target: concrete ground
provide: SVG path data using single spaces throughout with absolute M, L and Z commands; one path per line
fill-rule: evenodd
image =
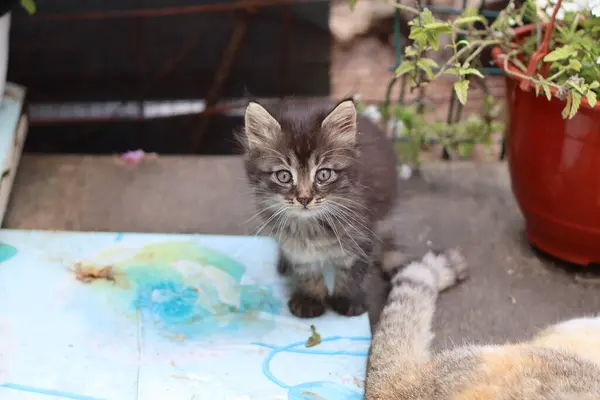
M 581 283 L 576 272 L 542 258 L 530 248 L 523 234 L 524 224 L 511 192 L 506 166 L 502 164 L 472 164 L 450 163 L 426 165 L 422 177 L 402 183 L 402 193 L 395 212 L 389 221 L 394 225 L 400 243 L 412 253 L 422 252 L 430 241 L 434 247 L 461 246 L 472 268 L 470 280 L 442 295 L 435 320 L 436 346 L 441 348 L 466 342 L 500 342 L 525 338 L 546 325 L 567 318 L 597 312 L 600 308 L 600 290 L 593 278 Z M 156 232 L 197 232 L 217 234 L 250 234 L 256 225 L 246 221 L 253 215 L 253 205 L 243 178 L 241 159 L 234 157 L 162 157 L 132 169 L 120 165 L 111 157 L 83 156 L 49 156 L 25 155 L 20 164 L 4 228 L 37 229 Z

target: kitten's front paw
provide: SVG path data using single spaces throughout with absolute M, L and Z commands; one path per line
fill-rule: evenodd
M 324 303 L 320 300 L 314 298 L 300 293 L 294 293 L 288 303 L 288 307 L 291 313 L 296 316 L 300 318 L 312 318 L 320 316 L 325 313 L 326 308 Z
M 329 304 L 332 309 L 339 314 L 346 316 L 357 316 L 362 314 L 366 312 L 367 308 L 365 302 L 358 299 L 354 299 L 342 296 L 333 296 L 329 298 Z

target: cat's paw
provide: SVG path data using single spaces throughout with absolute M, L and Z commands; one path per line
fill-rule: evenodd
M 328 300 L 330 306 L 333 310 L 339 314 L 346 316 L 357 316 L 362 314 L 367 311 L 367 307 L 364 301 L 343 296 L 331 296 Z
M 300 293 L 294 293 L 288 303 L 288 307 L 291 313 L 297 317 L 302 318 L 312 318 L 320 316 L 325 313 L 326 309 L 325 305 L 323 301 Z
M 468 277 L 468 267 L 465 259 L 461 252 L 457 249 L 448 249 L 438 253 L 430 252 L 423 257 L 423 262 L 435 274 L 438 291 L 442 291 L 451 287 L 464 280 Z
M 462 281 L 468 278 L 469 274 L 468 266 L 466 260 L 463 255 L 461 251 L 457 249 L 450 249 L 444 252 L 444 254 L 447 258 L 449 267 L 453 270 L 454 274 L 454 278 L 456 282 Z

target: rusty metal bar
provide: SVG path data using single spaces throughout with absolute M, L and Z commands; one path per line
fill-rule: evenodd
M 329 2 L 329 0 L 239 0 L 228 3 L 217 3 L 188 6 L 157 8 L 130 10 L 97 11 L 77 13 L 65 13 L 41 14 L 31 17 L 19 19 L 19 23 L 34 23 L 37 21 L 48 21 L 97 20 L 116 19 L 140 17 L 145 18 L 184 15 L 204 13 L 232 11 L 253 8 L 258 8 L 306 3 Z
M 233 66 L 240 52 L 244 38 L 245 38 L 248 26 L 251 20 L 258 12 L 254 7 L 246 10 L 241 11 L 238 17 L 227 46 L 223 54 L 219 65 L 216 72 L 213 84 L 206 97 L 206 107 L 211 108 L 217 105 L 221 97 L 221 92 L 229 77 Z M 203 113 L 200 113 L 200 125 L 196 135 L 193 136 L 192 143 L 192 149 L 196 152 L 200 152 L 201 148 L 201 142 L 210 124 L 210 118 Z
M 282 42 L 280 53 L 280 76 L 279 89 L 281 98 L 285 97 L 287 82 L 287 75 L 289 60 L 289 53 L 290 47 L 289 45 L 291 29 L 291 18 L 290 5 L 288 4 L 282 6 Z

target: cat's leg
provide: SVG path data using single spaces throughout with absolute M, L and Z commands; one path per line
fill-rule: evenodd
M 363 287 L 363 283 L 369 266 L 369 262 L 362 259 L 357 259 L 350 262 L 350 267 L 343 265 L 336 266 L 333 294 L 328 300 L 330 307 L 336 312 L 342 315 L 349 316 L 356 316 L 364 313 L 367 309 Z
M 365 400 L 392 398 L 399 396 L 415 384 L 418 377 L 419 369 L 430 360 L 430 343 L 433 336 L 431 329 L 436 300 L 439 292 L 452 286 L 466 277 L 466 267 L 463 257 L 456 251 L 448 251 L 438 255 L 429 252 L 420 260 L 411 262 L 407 265 L 398 265 L 386 271 L 390 276 L 392 287 L 386 304 L 381 314 L 374 333 L 368 359 Z
M 300 318 L 310 318 L 317 317 L 325 313 L 326 309 L 326 302 L 328 290 L 321 270 L 305 268 L 294 266 L 293 273 L 293 282 L 295 286 L 294 292 L 288 303 L 289 310 L 294 315 Z
M 567 320 L 547 328 L 537 334 L 532 341 L 533 345 L 541 347 L 551 348 L 577 355 L 600 366 L 600 316 L 590 316 Z

